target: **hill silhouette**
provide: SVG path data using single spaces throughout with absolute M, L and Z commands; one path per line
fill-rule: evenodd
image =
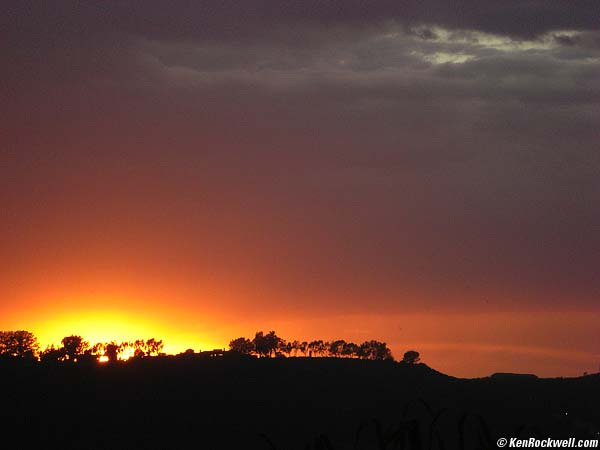
M 441 373 L 421 363 L 335 358 L 257 358 L 230 352 L 215 357 L 191 353 L 135 359 L 110 364 L 38 362 L 26 359 L 0 360 L 0 382 L 4 388 L 1 394 L 0 436 L 18 436 L 18 444 L 11 448 L 112 449 L 274 449 L 332 448 L 337 449 L 370 449 L 393 448 L 394 442 L 407 448 L 488 448 L 499 437 L 521 436 L 554 437 L 597 437 L 600 430 L 600 375 L 569 379 L 505 378 L 458 379 Z

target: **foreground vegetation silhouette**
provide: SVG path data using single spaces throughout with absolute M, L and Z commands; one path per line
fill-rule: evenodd
M 400 361 L 393 361 L 385 343 L 370 341 L 357 345 L 343 340 L 288 342 L 271 332 L 257 332 L 253 339 L 233 338 L 229 350 L 187 351 L 177 355 L 164 355 L 162 340 L 148 339 L 124 343 L 89 344 L 79 335 L 66 336 L 59 345 L 40 350 L 34 335 L 25 331 L 0 332 L 0 434 L 6 442 L 16 442 L 9 449 L 50 448 L 100 450 L 135 449 L 231 449 L 284 450 L 303 449 L 326 450 L 413 449 L 430 450 L 495 448 L 498 437 L 598 438 L 600 430 L 600 374 L 570 379 L 545 379 L 507 374 L 479 379 L 459 379 L 437 372 L 421 362 L 419 353 L 409 349 Z

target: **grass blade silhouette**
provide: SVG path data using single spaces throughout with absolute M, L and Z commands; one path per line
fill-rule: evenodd
M 464 450 L 465 450 L 465 427 L 466 421 L 468 417 L 468 413 L 464 412 L 461 416 L 458 423 L 459 439 L 459 449 Z
M 373 423 L 374 423 L 377 442 L 378 448 L 380 450 L 386 450 L 382 428 L 380 421 L 374 418 Z
M 440 433 L 438 430 L 435 430 L 435 434 L 434 435 L 436 439 L 436 441 L 438 445 L 438 449 L 441 450 L 445 450 L 445 447 L 444 442 Z M 430 445 L 430 449 L 432 449 L 433 442 L 431 442 Z
M 280 450 L 266 434 L 260 432 L 259 437 L 269 445 L 270 450 Z
M 329 439 L 326 435 L 323 434 L 321 435 L 315 439 L 315 447 L 314 445 L 315 450 L 335 450 Z
M 447 408 L 443 408 L 435 414 L 430 424 L 429 443 L 429 450 L 433 450 L 433 439 L 434 433 L 437 433 L 437 437 L 440 438 L 440 435 L 438 431 L 435 427 L 436 427 L 438 422 L 441 417 L 447 410 Z
M 484 419 L 481 415 L 477 414 L 475 417 L 477 418 L 479 424 L 479 428 L 478 432 L 480 443 L 483 448 L 493 448 L 491 431 L 489 427 Z
M 354 450 L 358 450 L 358 447 L 362 433 L 364 430 L 368 425 L 369 424 L 365 421 L 361 421 L 358 428 L 356 433 L 355 434 L 355 439 Z

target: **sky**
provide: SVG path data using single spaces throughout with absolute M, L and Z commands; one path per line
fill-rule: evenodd
M 473 377 L 512 371 L 551 376 L 575 376 L 600 370 L 600 38 L 598 1 L 365 0 L 155 1 L 56 1 L 7 0 L 0 18 L 0 121 L 0 329 L 28 329 L 37 335 L 43 346 L 75 333 L 94 340 L 163 338 L 168 352 L 226 347 L 230 339 L 273 329 L 286 339 L 378 339 L 387 342 L 398 359 L 409 349 L 419 350 L 425 363 L 451 375 Z

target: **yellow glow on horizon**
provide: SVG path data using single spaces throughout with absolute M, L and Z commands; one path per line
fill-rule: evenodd
M 196 350 L 211 350 L 215 348 L 222 348 L 223 344 L 206 337 L 182 328 L 180 323 L 169 324 L 156 319 L 152 320 L 140 314 L 127 312 L 114 309 L 87 309 L 83 311 L 51 314 L 42 321 L 38 321 L 31 328 L 40 343 L 42 349 L 49 345 L 59 345 L 63 337 L 71 335 L 80 335 L 91 345 L 100 342 L 130 342 L 140 339 L 146 340 L 152 338 L 163 341 L 164 345 L 163 352 L 169 354 L 176 354 L 190 348 Z M 121 355 L 121 360 L 133 356 L 133 349 L 126 349 L 125 353 Z
M 37 335 L 41 342 L 58 344 L 63 337 L 74 334 L 83 336 L 89 343 L 116 341 L 120 342 L 153 337 L 158 330 L 138 318 L 132 317 L 121 312 L 109 310 L 105 311 L 94 311 L 76 312 L 57 315 L 45 321 L 37 327 Z

